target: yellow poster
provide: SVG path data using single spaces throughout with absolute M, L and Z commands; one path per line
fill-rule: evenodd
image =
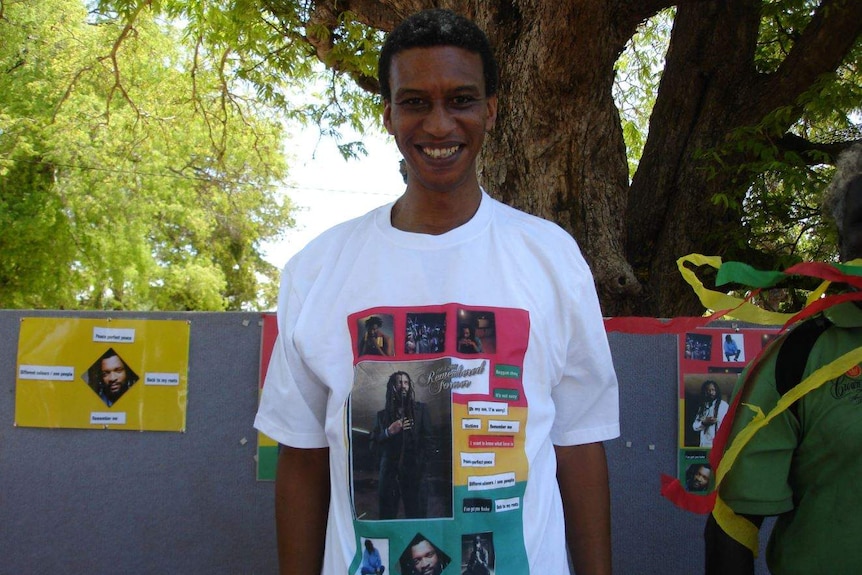
M 185 431 L 188 377 L 189 322 L 178 320 L 152 320 L 73 318 L 40 318 L 21 318 L 17 362 L 15 424 L 28 427 L 116 429 L 163 431 Z

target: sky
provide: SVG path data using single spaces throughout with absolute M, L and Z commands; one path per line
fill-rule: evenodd
M 294 215 L 296 226 L 288 231 L 281 241 L 264 244 L 263 251 L 266 260 L 281 269 L 290 257 L 323 231 L 337 224 L 362 215 L 377 207 L 394 201 L 404 191 L 404 184 L 397 167 L 401 156 L 392 138 L 384 134 L 361 137 L 368 153 L 365 157 L 345 161 L 331 138 L 318 139 L 316 126 L 298 131 L 286 145 L 288 157 L 289 175 L 284 192 L 291 200 L 296 208 Z M 357 135 L 345 135 L 345 141 Z

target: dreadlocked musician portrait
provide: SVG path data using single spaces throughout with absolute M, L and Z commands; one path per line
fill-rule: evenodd
M 386 387 L 386 400 L 384 409 L 378 411 L 371 440 L 379 455 L 379 519 L 393 519 L 398 517 L 400 504 L 403 500 L 404 515 L 408 518 L 426 518 L 428 493 L 425 464 L 433 450 L 431 426 L 425 404 L 416 400 L 412 380 L 409 374 L 403 371 L 396 371 L 389 377 Z
M 701 401 L 692 426 L 693 430 L 700 433 L 700 447 L 712 447 L 715 434 L 728 410 L 728 403 L 722 399 L 720 390 L 717 383 L 712 380 L 705 380 L 701 388 Z

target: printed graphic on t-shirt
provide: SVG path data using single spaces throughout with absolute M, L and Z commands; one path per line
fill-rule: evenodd
M 352 314 L 348 319 L 354 344 L 354 379 L 347 412 L 351 469 L 351 487 L 357 552 L 349 573 L 359 573 L 365 540 L 385 541 L 390 561 L 386 572 L 408 574 L 467 573 L 495 575 L 497 565 L 506 565 L 508 572 L 529 573 L 523 541 L 522 503 L 528 468 L 524 446 L 527 418 L 527 403 L 521 378 L 529 331 L 529 314 L 524 310 L 470 307 L 453 304 L 415 308 L 377 308 Z

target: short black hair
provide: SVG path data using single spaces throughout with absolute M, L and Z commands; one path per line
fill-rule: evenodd
M 452 11 L 443 9 L 428 9 L 413 14 L 400 23 L 387 37 L 382 47 L 378 63 L 378 75 L 381 96 L 386 101 L 391 100 L 390 78 L 391 60 L 397 53 L 413 48 L 427 48 L 441 46 L 452 46 L 479 54 L 482 60 L 486 96 L 496 94 L 498 82 L 497 64 L 487 37 L 483 31 L 472 21 Z

